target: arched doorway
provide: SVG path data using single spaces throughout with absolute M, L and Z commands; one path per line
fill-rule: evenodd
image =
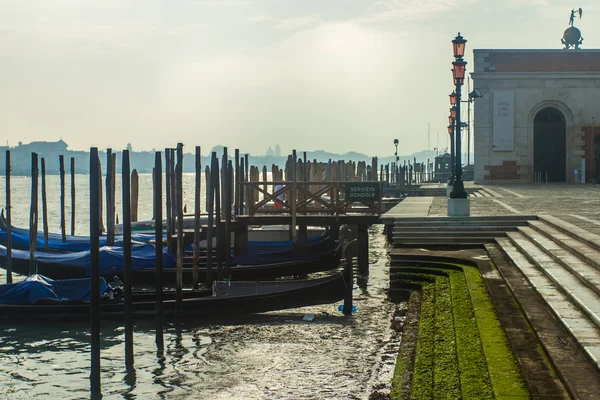
M 550 106 L 539 111 L 536 115 L 534 121 L 534 137 L 533 144 L 534 172 L 541 173 L 542 181 L 552 182 L 566 182 L 566 124 L 564 115 L 557 109 Z

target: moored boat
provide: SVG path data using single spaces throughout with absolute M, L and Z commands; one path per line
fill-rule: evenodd
M 254 282 L 222 281 L 214 282 L 211 296 L 205 291 L 199 293 L 197 297 L 189 295 L 182 302 L 183 316 L 206 315 L 223 315 L 256 313 L 321 304 L 333 303 L 343 299 L 346 289 L 346 284 L 342 272 L 334 271 L 321 278 L 297 280 L 281 280 L 265 282 Z M 23 283 L 0 285 L 0 318 L 27 319 L 89 318 L 90 309 L 89 296 L 90 280 L 86 278 L 67 281 L 55 281 L 37 277 L 42 287 L 40 296 L 32 296 L 33 301 L 28 301 L 22 296 L 20 301 L 2 301 L 2 293 L 29 290 L 19 288 Z M 124 312 L 124 305 L 119 298 L 106 296 L 100 302 L 100 313 L 104 316 L 122 316 Z M 155 315 L 156 303 L 145 294 L 146 298 L 142 300 L 132 297 L 132 306 L 135 317 L 151 317 Z M 169 299 L 163 302 L 165 313 L 175 312 L 175 300 Z M 75 293 L 76 298 L 66 298 L 61 294 L 65 292 Z M 24 284 L 31 286 L 31 281 Z
M 283 276 L 293 276 L 328 270 L 338 266 L 340 258 L 340 249 L 333 249 L 322 252 L 305 255 L 295 255 L 283 254 L 247 256 L 237 260 L 233 258 L 233 265 L 230 270 L 232 279 L 270 279 Z M 34 254 L 36 272 L 53 279 L 67 279 L 89 277 L 90 251 L 67 253 L 48 253 L 37 250 Z M 132 260 L 133 278 L 136 283 L 153 282 L 155 267 L 155 245 L 147 244 L 132 248 Z M 123 272 L 123 248 L 105 246 L 100 248 L 100 275 L 106 277 L 121 276 Z M 12 249 L 12 271 L 22 275 L 28 275 L 30 268 L 30 251 Z M 176 269 L 176 259 L 165 246 L 162 251 L 164 277 L 165 283 L 171 283 L 175 281 Z M 0 246 L 0 267 L 6 268 L 6 261 L 7 254 L 5 246 Z M 205 279 L 207 273 L 206 260 L 199 267 L 199 275 L 201 280 Z M 191 280 L 193 267 L 186 265 L 183 271 L 184 279 Z M 216 266 L 212 269 L 216 275 Z

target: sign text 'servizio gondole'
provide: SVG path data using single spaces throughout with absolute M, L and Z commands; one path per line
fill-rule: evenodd
M 380 188 L 379 182 L 355 182 L 351 183 L 346 183 L 345 187 L 346 197 L 346 201 L 375 201 L 379 200 L 380 196 Z

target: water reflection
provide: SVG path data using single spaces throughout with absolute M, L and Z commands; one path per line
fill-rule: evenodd
M 367 399 L 380 372 L 382 355 L 391 336 L 390 320 L 394 306 L 387 302 L 388 270 L 387 248 L 378 226 L 371 230 L 371 242 L 375 250 L 370 253 L 371 270 L 369 276 L 358 276 L 354 302 L 359 311 L 349 319 L 336 310 L 339 304 L 308 307 L 252 316 L 207 319 L 200 317 L 183 321 L 181 325 L 166 323 L 164 327 L 164 346 L 156 346 L 155 320 L 134 320 L 134 369 L 126 370 L 124 355 L 124 331 L 120 320 L 103 320 L 101 334 L 102 391 L 105 398 L 144 399 L 200 398 L 215 399 L 304 399 L 325 398 L 338 399 Z M 89 398 L 89 323 L 57 321 L 53 323 L 3 324 L 0 328 L 0 398 L 58 398 L 62 400 Z M 302 321 L 307 312 L 316 316 L 313 322 Z

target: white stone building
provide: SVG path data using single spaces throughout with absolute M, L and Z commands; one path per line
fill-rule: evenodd
M 471 75 L 475 86 L 484 96 L 474 101 L 474 178 L 476 183 L 534 182 L 537 178 L 543 181 L 573 183 L 582 166 L 582 159 L 585 160 L 585 179 L 593 182 L 596 174 L 594 140 L 597 134 L 599 157 L 600 149 L 600 50 L 494 50 L 476 49 L 474 53 L 474 71 Z

